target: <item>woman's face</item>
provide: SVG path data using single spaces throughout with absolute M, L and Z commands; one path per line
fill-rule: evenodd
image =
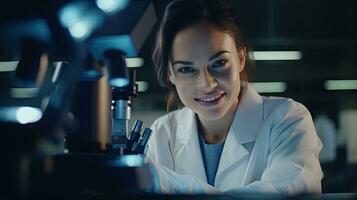
M 234 40 L 230 34 L 221 32 L 207 23 L 202 22 L 198 25 L 192 26 L 178 32 L 173 42 L 172 52 L 169 73 L 170 80 L 175 86 L 178 94 L 183 104 L 193 110 L 201 118 L 208 120 L 216 120 L 225 116 L 229 110 L 234 110 L 238 104 L 238 97 L 240 90 L 240 73 L 243 69 L 245 64 L 245 49 L 237 50 Z

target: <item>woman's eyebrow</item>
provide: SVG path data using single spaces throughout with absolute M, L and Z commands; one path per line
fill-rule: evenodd
M 188 65 L 192 65 L 195 63 L 188 61 L 184 61 L 176 60 L 178 61 L 174 61 L 172 65 L 173 66 L 176 64 Z
M 174 61 L 172 64 L 173 67 L 176 64 L 188 65 L 192 65 L 195 63 L 190 61 L 186 61 L 176 60 L 178 61 Z M 212 56 L 209 58 L 209 62 L 210 61 L 220 56 L 221 54 L 226 53 L 231 53 L 231 52 L 224 50 L 222 51 L 220 51 L 216 53 Z
M 221 54 L 226 53 L 231 53 L 231 52 L 224 50 L 222 51 L 220 51 L 215 54 L 209 58 L 209 61 L 211 61 L 216 58 L 220 56 Z

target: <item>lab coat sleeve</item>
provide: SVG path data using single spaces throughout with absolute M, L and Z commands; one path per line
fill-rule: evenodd
M 223 193 L 216 188 L 208 184 L 203 182 L 196 177 L 189 175 L 185 175 L 179 174 L 158 163 L 154 160 L 148 157 L 148 162 L 150 163 L 155 175 L 154 186 L 153 191 L 158 193 L 167 194 L 216 194 Z
M 290 101 L 290 103 L 285 105 L 279 110 L 283 110 L 285 112 L 278 112 L 272 120 L 272 129 L 270 133 L 269 150 L 266 167 L 263 173 L 260 181 L 256 181 L 246 186 L 246 188 L 261 191 L 277 192 L 289 195 L 294 195 L 300 193 L 321 193 L 321 180 L 323 175 L 318 158 L 322 146 L 321 142 L 316 133 L 310 113 L 302 104 Z

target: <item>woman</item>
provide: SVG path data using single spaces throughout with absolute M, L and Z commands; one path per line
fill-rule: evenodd
M 154 133 L 149 144 L 148 155 L 158 172 L 160 191 L 168 193 L 239 191 L 279 192 L 285 194 L 294 194 L 302 192 L 321 192 L 321 183 L 322 173 L 318 159 L 321 143 L 316 134 L 310 114 L 303 105 L 290 99 L 260 96 L 247 82 L 246 67 L 249 62 L 248 49 L 241 26 L 237 21 L 233 11 L 219 1 L 199 0 L 176 0 L 168 4 L 158 35 L 153 57 L 159 80 L 162 85 L 171 89 L 172 93 L 169 99 L 169 107 L 175 104 L 180 108 L 156 120 L 152 127 Z

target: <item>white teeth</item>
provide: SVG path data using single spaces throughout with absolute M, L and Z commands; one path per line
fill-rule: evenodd
M 222 95 L 219 95 L 215 97 L 203 98 L 199 98 L 200 101 L 209 102 L 214 101 L 220 98 Z

